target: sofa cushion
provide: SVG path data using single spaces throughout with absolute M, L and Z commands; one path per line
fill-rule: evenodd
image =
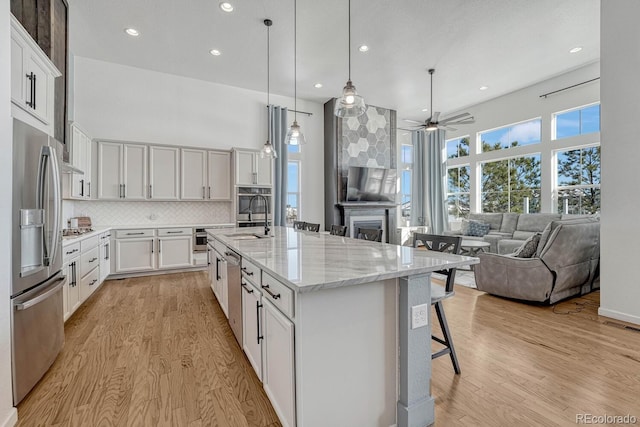
M 535 234 L 537 232 L 529 231 L 524 231 L 516 230 L 513 234 L 512 239 L 517 240 L 522 240 L 522 241 L 526 240 Z
M 479 221 L 469 221 L 469 224 L 467 232 L 465 235 L 472 236 L 484 236 L 489 233 L 490 228 L 490 224 L 478 222 Z
M 538 213 L 534 214 L 521 214 L 518 219 L 516 230 L 518 231 L 541 232 L 545 229 L 544 228 L 552 221 L 561 219 L 561 214 L 549 214 Z
M 501 226 L 500 231 L 504 233 L 509 233 L 511 236 L 516 229 L 518 220 L 520 214 L 516 213 L 504 213 Z
M 501 227 L 503 215 L 502 213 L 470 213 L 469 220 L 475 220 L 484 223 L 490 224 L 490 229 L 498 231 L 502 228 Z
M 524 241 L 522 240 L 506 239 L 502 239 L 497 242 L 497 253 L 505 255 L 514 253 L 519 247 L 521 247 Z
M 521 258 L 532 258 L 536 253 L 540 239 L 542 233 L 536 233 L 531 236 L 514 252 L 513 256 Z

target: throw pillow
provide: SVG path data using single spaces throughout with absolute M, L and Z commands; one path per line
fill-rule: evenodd
M 513 256 L 521 258 L 532 258 L 536 253 L 541 237 L 541 233 L 536 233 L 531 236 L 514 252 Z
M 487 224 L 475 221 L 470 221 L 468 231 L 466 235 L 471 236 L 476 236 L 481 237 L 489 233 L 490 229 L 490 224 Z
M 543 249 L 551 233 L 552 222 L 550 222 L 544 229 L 541 236 L 536 253 L 536 257 L 540 257 L 542 249 Z

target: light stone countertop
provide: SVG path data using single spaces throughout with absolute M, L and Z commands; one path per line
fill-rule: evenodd
M 478 258 L 454 255 L 416 249 L 408 247 L 361 240 L 320 233 L 296 230 L 289 227 L 272 227 L 271 233 L 274 237 L 247 240 L 228 235 L 239 234 L 264 234 L 264 227 L 213 229 L 207 230 L 210 236 L 252 261 L 296 292 L 307 292 L 422 274 L 448 268 L 465 266 L 480 263 Z

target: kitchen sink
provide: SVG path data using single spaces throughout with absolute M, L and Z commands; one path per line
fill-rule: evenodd
M 228 234 L 224 236 L 229 237 L 235 240 L 249 240 L 256 239 L 267 238 L 274 237 L 271 235 L 266 235 L 254 233 L 236 233 L 232 234 Z

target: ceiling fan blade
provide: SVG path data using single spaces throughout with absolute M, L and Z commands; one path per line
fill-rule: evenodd
M 427 120 L 429 121 L 427 122 L 438 122 L 438 118 L 440 114 L 440 112 L 434 112 L 431 118 Z
M 441 121 L 441 123 L 445 123 L 455 121 L 471 115 L 471 114 L 467 112 L 465 113 L 459 114 L 455 116 L 449 117 L 446 118 Z
M 418 129 L 413 129 L 403 128 L 397 127 L 397 130 L 400 130 L 409 132 L 413 132 L 417 130 L 420 130 Z
M 422 122 L 410 119 L 404 119 L 402 120 L 409 123 L 413 123 L 417 124 L 422 125 L 425 123 Z
M 467 118 L 455 121 L 450 121 L 444 123 L 446 124 L 471 124 L 475 123 L 475 121 L 474 117 L 471 117 Z
M 443 129 L 449 131 L 455 131 L 458 129 L 448 126 L 441 126 L 438 128 Z

